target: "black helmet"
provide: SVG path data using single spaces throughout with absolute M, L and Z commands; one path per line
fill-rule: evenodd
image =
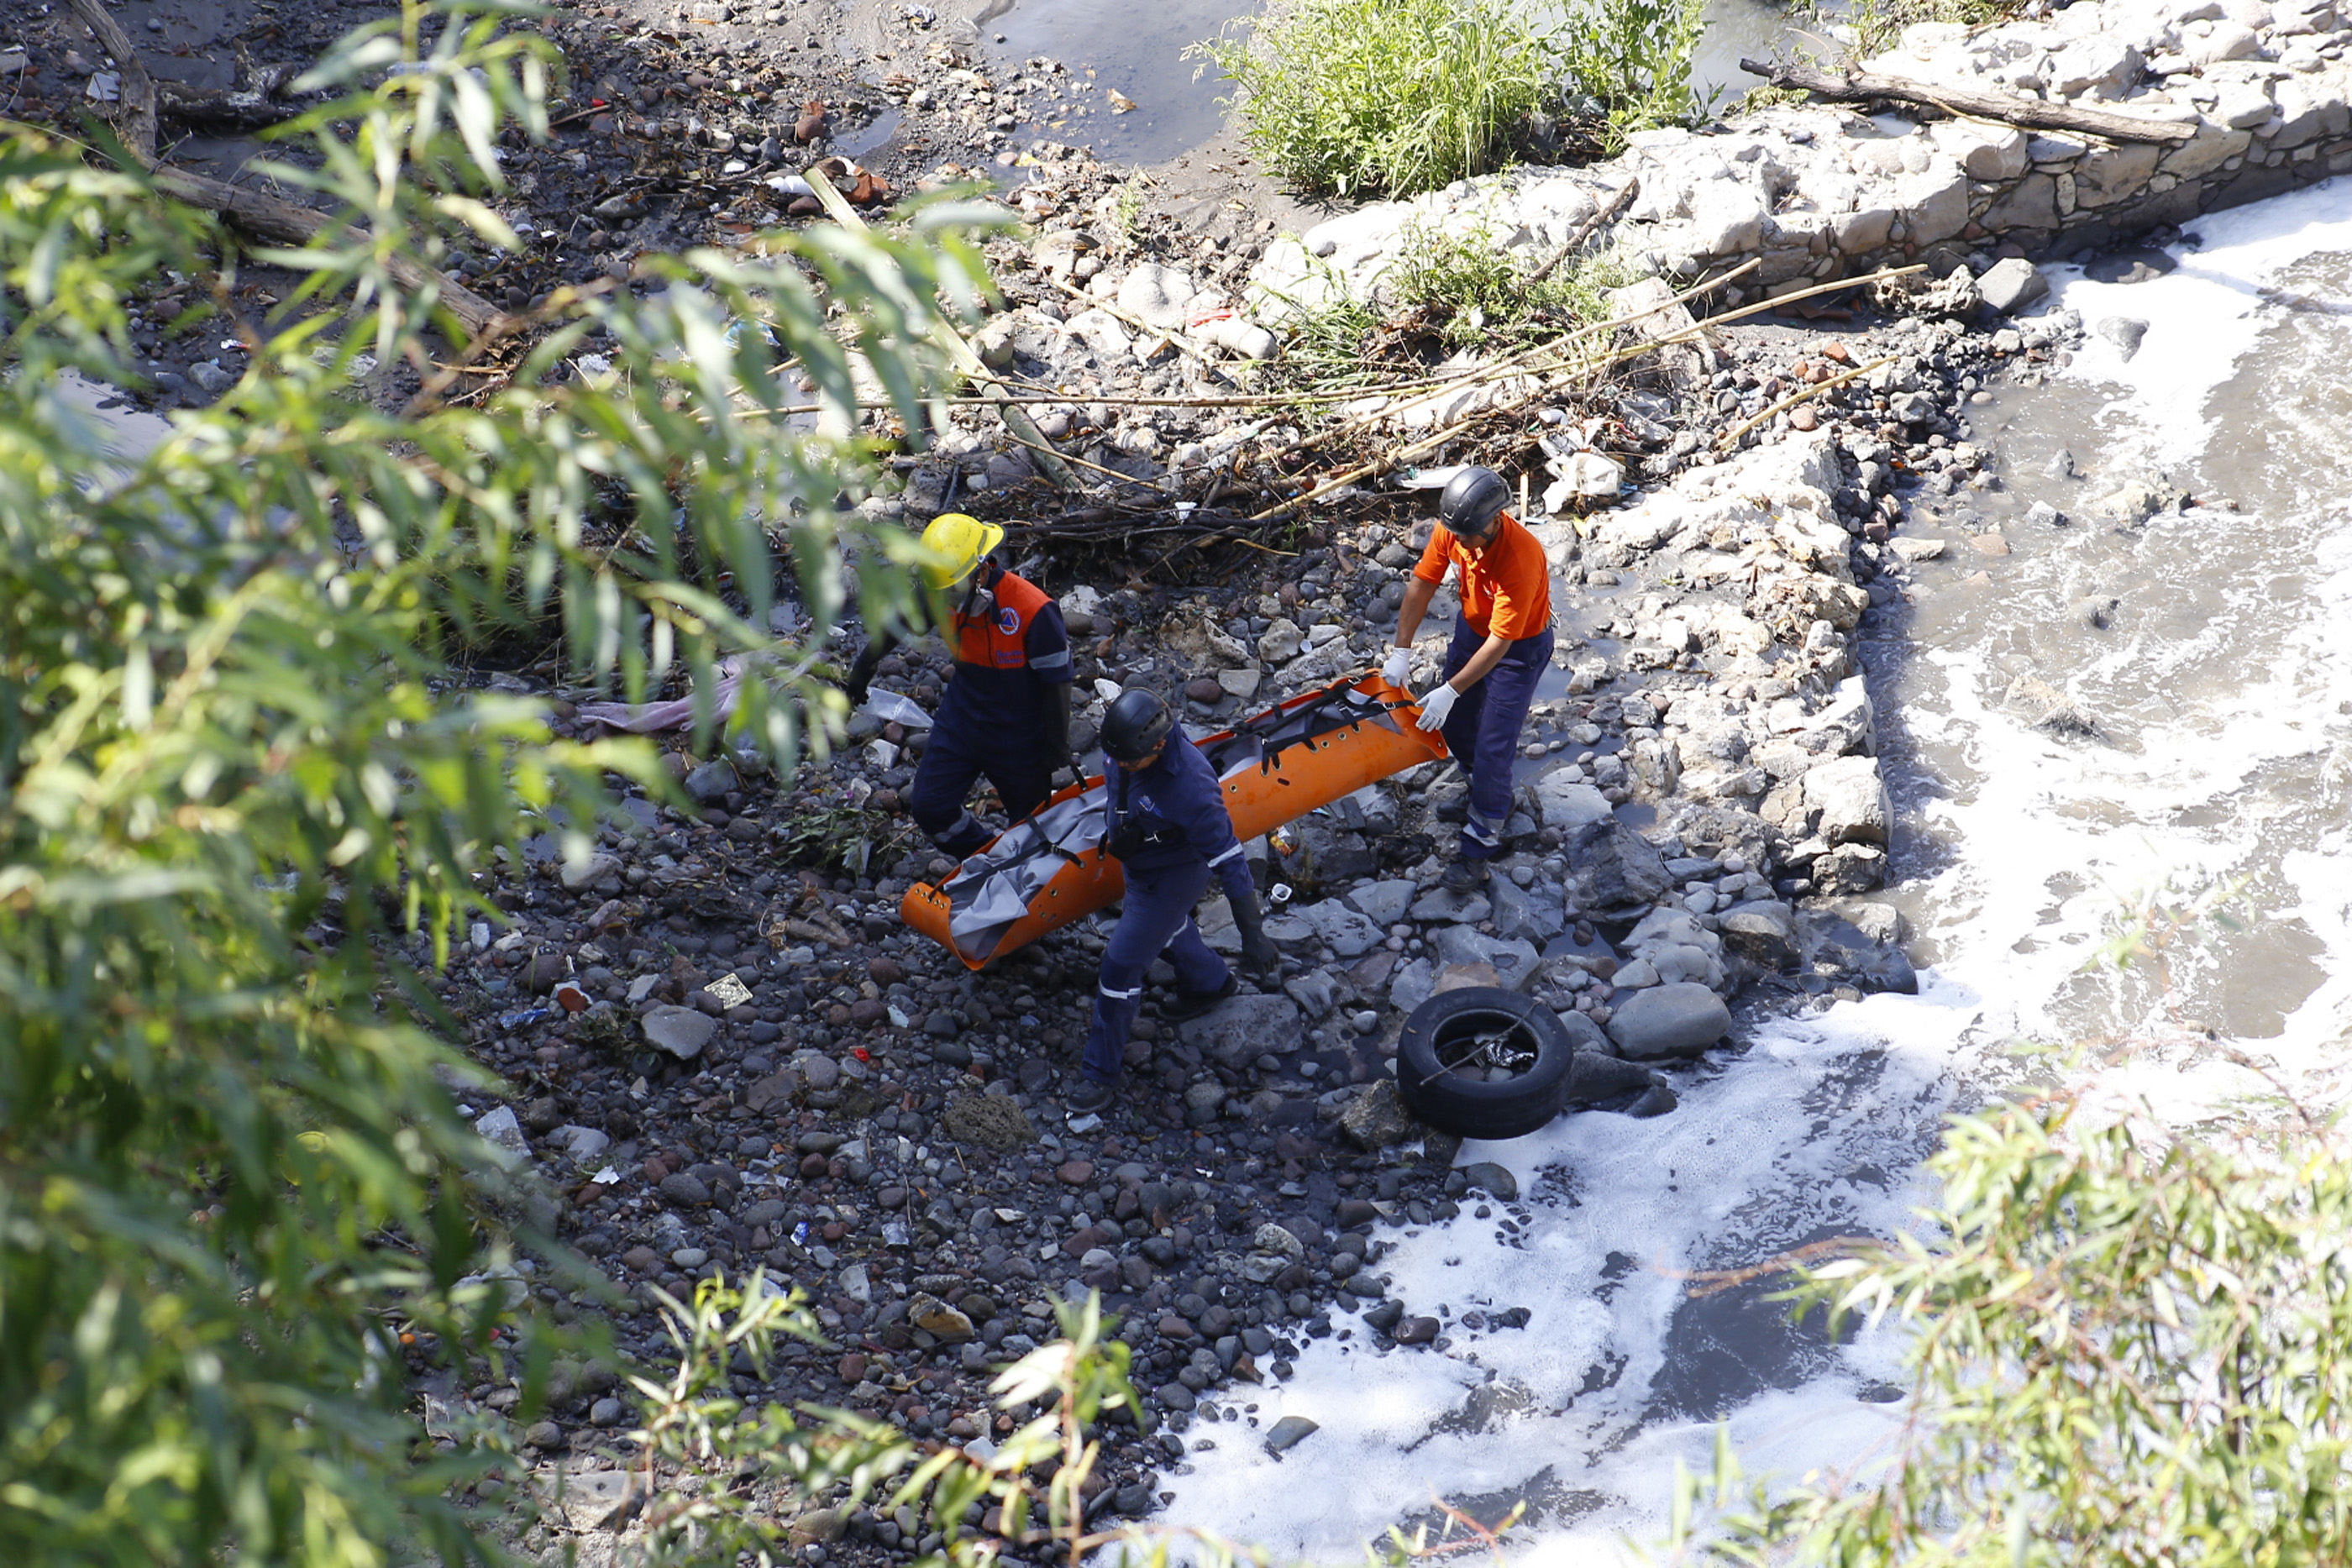
M 1113 761 L 1135 763 L 1151 755 L 1164 744 L 1174 724 L 1167 705 L 1156 695 L 1144 689 L 1128 689 L 1110 704 L 1099 733 L 1103 750 Z
M 1500 476 L 1486 466 L 1469 466 L 1458 471 L 1444 488 L 1439 507 L 1441 519 L 1448 529 L 1458 535 L 1482 536 L 1489 531 L 1510 500 L 1509 489 Z

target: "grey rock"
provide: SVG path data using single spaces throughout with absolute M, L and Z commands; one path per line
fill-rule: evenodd
M 2032 262 L 2012 256 L 1997 262 L 1977 279 L 1978 291 L 1983 301 L 2003 315 L 2011 315 L 2048 295 L 2048 282 Z
M 1409 911 L 1412 920 L 1423 922 L 1449 921 L 1475 924 L 1486 919 L 1491 913 L 1491 904 L 1485 895 L 1473 894 L 1467 894 L 1441 887 L 1433 890 L 1414 901 Z
M 1416 1135 L 1417 1127 L 1404 1107 L 1393 1078 L 1381 1078 L 1352 1101 L 1341 1114 L 1339 1130 L 1359 1147 L 1371 1152 L 1402 1144 Z
M 1264 1445 L 1270 1453 L 1280 1454 L 1296 1446 L 1319 1428 L 1319 1424 L 1304 1416 L 1289 1416 L 1278 1420 L 1266 1435 Z
M 2137 353 L 2148 329 L 2148 323 L 2141 319 L 2119 317 L 2112 317 L 2101 320 L 2095 329 L 2098 335 L 2116 345 L 2126 362 Z
M 1612 817 L 1579 829 L 1565 842 L 1571 870 L 1567 896 L 1577 908 L 1590 912 L 1606 912 L 1654 902 L 1672 886 L 1662 855 L 1647 841 Z
M 1436 977 L 1435 967 L 1427 959 L 1416 957 L 1400 965 L 1391 978 L 1388 994 L 1390 1005 L 1401 1012 L 1408 1014 L 1425 1001 L 1433 991 Z
M 1817 914 L 1807 918 L 1804 929 L 1813 972 L 1864 991 L 1916 994 L 1919 986 L 1916 971 L 1906 956 L 1892 942 L 1876 939 L 1845 919 Z
M 515 1153 L 527 1153 L 527 1143 L 516 1113 L 510 1106 L 498 1106 L 479 1116 L 474 1124 L 475 1131 L 493 1145 Z
M 1366 916 L 1384 927 L 1403 920 L 1415 897 L 1416 884 L 1409 879 L 1384 879 L 1360 884 L 1348 894 L 1348 901 Z
M 1587 1014 L 1570 1009 L 1555 1014 L 1570 1039 L 1572 1051 L 1580 1054 L 1594 1054 L 1614 1057 L 1618 1049 L 1602 1029 Z
M 1181 1384 L 1172 1382 L 1154 1389 L 1154 1397 L 1163 1407 L 1173 1411 L 1189 1412 L 1194 1409 L 1197 1402 L 1194 1393 Z
M 1515 1201 L 1518 1194 L 1516 1178 L 1507 1168 L 1491 1162 L 1477 1162 L 1464 1168 L 1464 1175 L 1470 1186 L 1505 1202 Z
M 851 1510 L 845 1506 L 811 1509 L 798 1516 L 790 1526 L 788 1536 L 791 1544 L 797 1548 L 838 1542 L 847 1531 Z
M 607 878 L 619 875 L 623 869 L 623 863 L 618 856 L 607 851 L 598 850 L 576 865 L 566 862 L 560 872 L 560 879 L 565 890 L 577 893 L 594 886 Z
M 1222 1113 L 1227 1099 L 1226 1091 L 1221 1083 L 1211 1082 L 1191 1085 L 1183 1093 L 1187 1125 L 1201 1126 L 1213 1121 Z
M 2027 523 L 2048 528 L 2065 527 L 2069 520 L 2067 515 L 2047 502 L 2035 502 L 2028 510 L 2025 519 Z
M 738 788 L 739 780 L 731 764 L 722 759 L 715 758 L 699 765 L 688 773 L 683 782 L 684 790 L 699 804 L 709 805 L 720 801 L 730 791 Z
M 1564 836 L 1594 823 L 1613 819 L 1613 808 L 1600 789 L 1588 783 L 1570 779 L 1564 770 L 1554 770 L 1536 779 L 1534 789 L 1544 825 L 1559 831 Z
M 1539 882 L 1524 890 L 1507 878 L 1490 880 L 1493 923 L 1503 935 L 1541 945 L 1566 930 L 1564 894 L 1559 885 Z
M 1862 756 L 1832 758 L 1806 773 L 1803 786 L 1805 805 L 1820 813 L 1815 831 L 1833 845 L 1851 842 L 1885 844 L 1892 815 L 1891 806 L 1874 760 Z
M 1774 901 L 1749 901 L 1717 914 L 1717 928 L 1726 948 L 1762 968 L 1775 972 L 1795 967 L 1801 954 L 1794 912 L 1788 904 Z
M 710 1188 L 702 1179 L 688 1172 L 676 1172 L 663 1178 L 658 1185 L 658 1189 L 664 1198 L 675 1206 L 692 1207 L 709 1203 L 711 1196 Z
M 1418 1316 L 1402 1321 L 1394 1330 L 1393 1337 L 1398 1344 L 1424 1344 L 1433 1342 L 1438 1335 L 1440 1325 L 1434 1317 Z
M 1339 901 L 1328 899 L 1297 909 L 1295 916 L 1312 926 L 1319 938 L 1342 958 L 1359 957 L 1382 943 L 1384 929 L 1366 915 Z
M 945 1343 L 961 1343 L 972 1338 L 976 1331 L 973 1322 L 967 1314 L 933 1295 L 919 1291 L 908 1301 L 908 1322 Z
M 217 364 L 210 361 L 199 361 L 190 364 L 187 375 L 203 392 L 215 394 L 227 389 L 236 379 Z
M 1534 946 L 1521 939 L 1486 936 L 1468 925 L 1442 926 L 1435 934 L 1431 945 L 1439 961 L 1448 967 L 1485 964 L 1492 968 L 1501 985 L 1513 989 L 1524 988 L 1534 977 L 1539 958 Z
M 650 1044 L 681 1060 L 692 1060 L 699 1055 L 717 1030 L 717 1020 L 692 1009 L 663 1004 L 646 1013 L 640 1023 Z
M 1316 968 L 1285 981 L 1284 992 L 1297 1003 L 1309 1021 L 1320 1021 L 1330 1014 L 1335 1005 L 1337 988 L 1332 977 L 1326 971 Z
M 638 1498 L 629 1470 L 576 1472 L 560 1467 L 539 1487 L 545 1501 L 569 1529 L 582 1532 L 616 1528 L 625 1520 Z M 617 1416 L 619 1402 L 609 1398 L 598 1401 L 597 1407 L 613 1404 Z
M 1298 1007 L 1287 997 L 1277 995 L 1241 995 L 1230 998 L 1205 1013 L 1180 1024 L 1177 1033 L 1181 1040 L 1227 1066 L 1237 1067 L 1252 1062 L 1258 1055 L 1286 1051 L 1297 1045 L 1302 1020 Z
M 1873 844 L 1851 843 L 1839 846 L 1812 862 L 1811 873 L 1817 894 L 1831 897 L 1864 893 L 1884 885 L 1887 866 L 1886 853 Z
M 1590 1107 L 1639 1095 L 1654 1082 L 1651 1071 L 1641 1064 L 1614 1056 L 1579 1049 L 1571 1060 L 1566 1101 L 1570 1106 Z
M 1627 1058 L 1636 1061 L 1696 1057 L 1728 1034 L 1733 1021 L 1723 1000 L 1705 986 L 1685 982 L 1646 989 L 1615 1008 L 1607 1030 Z
M 1305 1249 L 1299 1239 L 1282 1226 L 1269 1222 L 1259 1226 L 1253 1236 L 1253 1245 L 1259 1251 L 1276 1253 L 1296 1260 L 1303 1259 Z

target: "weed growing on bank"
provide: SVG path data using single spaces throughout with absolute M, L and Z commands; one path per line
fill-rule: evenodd
M 1507 0 L 1290 0 L 1244 32 L 1233 26 L 1188 51 L 1233 81 L 1247 141 L 1271 174 L 1301 190 L 1358 198 L 1412 194 L 1498 167 L 1548 115 L 1563 113 L 1586 140 L 1607 150 L 1634 130 L 1688 117 L 1694 108 L 1689 60 L 1702 25 L 1698 0 L 1594 0 L 1534 17 Z

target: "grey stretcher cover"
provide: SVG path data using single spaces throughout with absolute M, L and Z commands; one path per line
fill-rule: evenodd
M 1108 797 L 1099 779 L 1083 793 L 1046 805 L 966 859 L 940 889 L 950 899 L 949 931 L 959 951 L 976 958 L 987 957 L 1008 927 L 1022 919 L 1064 866 L 1100 847 L 1105 831 Z M 1221 783 L 1331 730 L 1367 721 L 1397 729 L 1387 706 L 1343 683 L 1291 709 L 1271 709 L 1202 747 Z

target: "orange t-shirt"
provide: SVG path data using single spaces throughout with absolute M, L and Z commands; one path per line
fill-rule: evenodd
M 1481 556 L 1474 558 L 1442 524 L 1435 528 L 1413 572 L 1415 579 L 1442 584 L 1450 565 L 1459 565 L 1459 593 L 1464 618 L 1480 633 L 1518 641 L 1539 635 L 1552 624 L 1548 564 L 1541 544 L 1508 513 L 1504 513 L 1495 544 Z

